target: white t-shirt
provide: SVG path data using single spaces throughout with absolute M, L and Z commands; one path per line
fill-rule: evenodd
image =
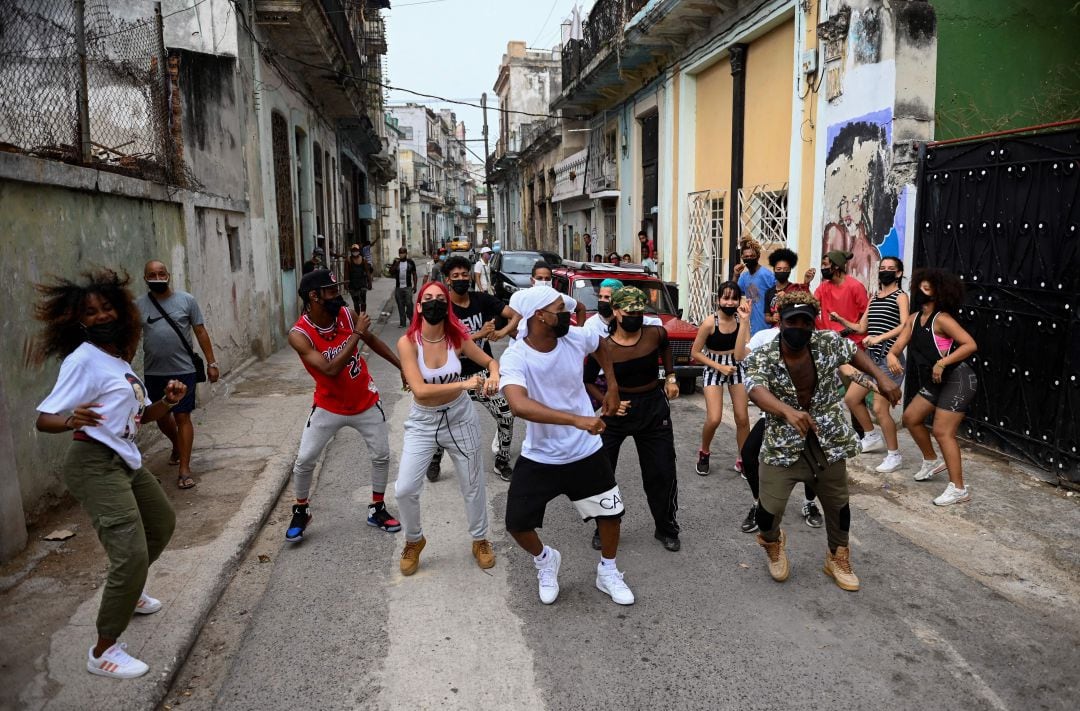
M 474 265 L 473 273 L 479 275 L 479 291 L 490 293 L 490 266 L 481 259 Z
M 597 313 L 586 319 L 583 328 L 590 333 L 594 333 L 600 337 L 606 337 L 611 334 L 608 332 L 609 324 L 604 322 L 599 313 Z M 645 315 L 643 321 L 643 326 L 663 326 L 662 320 L 656 317 Z
M 780 331 L 778 327 L 774 327 L 761 330 L 754 334 L 747 343 L 747 348 L 748 354 L 759 348 L 769 345 L 779 336 Z M 755 385 L 749 377 L 744 374 L 744 385 L 748 393 Z M 765 417 L 766 413 L 762 410 L 761 417 Z
M 546 354 L 533 349 L 523 340 L 514 341 L 500 357 L 500 388 L 504 390 L 509 384 L 525 387 L 530 398 L 550 408 L 592 418 L 594 411 L 582 381 L 585 356 L 597 350 L 599 337 L 579 327 L 571 327 L 567 335 L 557 340 L 556 348 Z M 529 459 L 546 464 L 564 464 L 581 461 L 602 448 L 602 438 L 572 426 L 527 422 L 526 433 L 521 454 Z
M 50 395 L 37 406 L 40 413 L 53 414 L 70 413 L 76 406 L 90 402 L 101 403 L 101 408 L 94 408 L 105 418 L 95 427 L 88 427 L 82 430 L 89 437 L 104 444 L 121 456 L 132 470 L 141 467 L 142 457 L 135 441 L 145 407 L 149 405 L 144 384 L 133 372 L 130 364 L 121 358 L 109 355 L 92 344 L 85 342 L 63 360 L 58 378 Z

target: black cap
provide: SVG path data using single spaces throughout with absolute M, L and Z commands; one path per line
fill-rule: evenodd
M 812 304 L 802 303 L 794 303 L 781 308 L 779 314 L 781 319 L 785 319 L 791 316 L 798 315 L 805 315 L 812 321 L 818 317 L 818 310 Z
M 316 246 L 313 250 L 313 254 L 324 255 L 325 255 L 325 250 L 321 247 Z
M 338 286 L 339 284 L 334 275 L 330 270 L 324 269 L 317 269 L 303 275 L 300 281 L 298 293 L 303 300 L 311 291 L 315 291 L 332 286 Z

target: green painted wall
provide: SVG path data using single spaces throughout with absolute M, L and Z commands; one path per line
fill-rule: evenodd
M 40 328 L 32 315 L 37 296 L 32 285 L 53 274 L 72 277 L 91 265 L 125 269 L 137 280 L 141 280 L 142 268 L 148 259 L 173 253 L 173 247 L 184 243 L 184 226 L 181 206 L 177 204 L 0 180 L 0 263 L 4 266 L 0 283 L 0 330 L 4 335 L 4 346 L 0 351 L 0 379 L 10 424 L 23 505 L 28 514 L 46 504 L 48 496 L 62 492 L 56 469 L 68 447 L 64 436 L 38 433 L 34 427 L 37 403 L 53 388 L 59 364 L 53 360 L 40 367 L 30 361 L 34 337 Z
M 935 139 L 941 140 L 1080 117 L 1080 0 L 939 0 L 933 3 L 937 14 L 938 54 Z

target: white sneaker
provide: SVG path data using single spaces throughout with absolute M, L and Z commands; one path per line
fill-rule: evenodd
M 158 611 L 162 608 L 162 603 L 158 600 L 149 596 L 144 590 L 141 594 L 134 611 L 137 614 L 152 614 Z
M 93 657 L 93 646 L 88 651 L 87 670 L 93 674 L 115 678 L 128 679 L 138 677 L 146 673 L 149 669 L 148 665 L 126 653 L 126 643 L 117 642 L 110 647 L 98 658 Z
M 499 439 L 497 431 L 491 443 L 491 451 L 493 455 L 499 455 Z
M 966 488 L 962 489 L 956 488 L 954 484 L 950 482 L 943 493 L 932 501 L 936 506 L 944 506 L 971 501 L 971 496 Z
M 885 450 L 885 443 L 883 437 L 879 431 L 875 430 L 867 434 L 861 439 L 860 446 L 862 453 L 867 453 Z
M 542 564 L 534 563 L 538 571 L 539 591 L 540 600 L 544 604 L 552 604 L 557 599 L 559 592 L 558 576 L 561 560 L 561 555 L 556 549 L 548 547 L 548 560 Z
M 947 470 L 945 463 L 940 458 L 933 460 L 923 460 L 920 470 L 914 476 L 914 480 L 919 481 L 926 481 L 938 473 Z
M 596 587 L 610 596 L 615 603 L 622 605 L 629 605 L 634 604 L 635 600 L 633 593 L 624 582 L 624 574 L 613 567 L 605 568 L 601 562 L 597 567 Z
M 893 453 L 891 452 L 886 455 L 883 461 L 875 470 L 880 473 L 890 473 L 896 471 L 902 467 L 902 455 L 898 452 Z

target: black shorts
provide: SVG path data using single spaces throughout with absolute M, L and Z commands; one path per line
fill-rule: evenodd
M 148 397 L 152 403 L 164 398 L 165 388 L 170 380 L 177 380 L 184 383 L 188 388 L 185 397 L 170 411 L 174 413 L 190 413 L 195 409 L 196 377 L 195 373 L 163 376 L 153 375 L 146 375 L 144 379 L 147 387 Z
M 602 449 L 584 459 L 566 464 L 544 464 L 519 455 L 516 462 L 509 490 L 505 520 L 506 531 L 519 532 L 542 527 L 547 503 L 561 495 L 568 496 L 585 522 L 595 518 L 620 518 L 624 512 L 622 498 L 609 462 Z
M 918 394 L 935 406 L 936 408 L 952 412 L 963 413 L 967 411 L 977 392 L 978 378 L 973 368 L 966 362 L 961 362 L 948 372 L 943 375 L 940 383 L 935 383 L 928 377 L 926 381 L 922 383 Z

